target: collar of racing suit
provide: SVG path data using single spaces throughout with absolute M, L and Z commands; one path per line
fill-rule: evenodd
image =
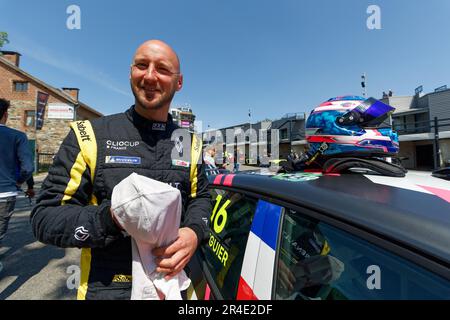
M 138 114 L 135 110 L 134 105 L 125 112 L 127 117 L 132 121 L 135 126 L 146 131 L 150 131 L 156 133 L 162 133 L 172 131 L 170 130 L 174 125 L 172 115 L 168 114 L 167 122 L 163 122 L 153 121 L 147 119 Z

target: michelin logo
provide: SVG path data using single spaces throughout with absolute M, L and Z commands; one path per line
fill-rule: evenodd
M 105 159 L 105 163 L 111 163 L 130 164 L 137 165 L 141 164 L 141 159 L 140 157 L 136 157 L 118 156 L 106 156 Z
M 82 241 L 86 241 L 89 237 L 90 236 L 87 229 L 84 228 L 84 226 L 80 226 L 75 229 L 75 233 L 74 236 L 77 240 Z

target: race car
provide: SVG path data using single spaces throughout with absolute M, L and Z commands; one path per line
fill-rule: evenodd
M 189 274 L 194 286 L 189 296 L 194 299 L 262 300 L 275 299 L 295 300 L 304 299 L 450 299 L 450 181 L 433 177 L 430 172 L 409 171 L 404 178 L 351 172 L 343 174 L 312 172 L 275 173 L 267 171 L 259 174 L 225 174 L 209 176 L 211 193 L 214 204 L 210 219 L 211 223 L 209 241 L 201 246 L 189 264 Z

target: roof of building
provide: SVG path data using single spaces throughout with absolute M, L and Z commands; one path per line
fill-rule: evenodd
M 21 56 L 21 54 L 17 52 L 13 51 L 2 50 L 0 51 L 4 54 L 14 55 L 13 54 L 20 56 Z
M 416 107 L 415 98 L 414 96 L 391 96 L 386 98 L 381 99 L 379 100 L 385 103 L 386 103 L 395 108 L 394 114 L 410 111 L 410 110 L 415 108 Z
M 425 97 L 426 96 L 437 94 L 442 94 L 442 93 L 450 91 L 450 87 L 449 89 L 442 90 L 435 92 L 430 92 L 426 94 L 422 97 L 421 98 Z
M 424 105 L 422 101 L 429 98 L 429 96 L 436 95 L 449 92 L 450 88 L 435 92 L 430 92 L 421 96 L 390 96 L 379 100 L 390 105 L 396 108 L 394 112 L 394 116 L 399 114 L 404 115 L 411 114 L 420 113 L 428 111 L 428 107 L 423 107 Z
M 62 89 L 55 88 L 43 81 L 37 78 L 26 72 L 11 62 L 4 58 L 0 56 L 0 64 L 11 70 L 13 70 L 33 82 L 40 86 L 44 87 L 48 92 L 66 102 L 70 104 L 77 105 L 82 108 L 99 116 L 103 116 L 103 114 L 96 110 L 90 107 L 84 103 L 76 100 L 68 94 L 61 90 Z M 1 51 L 4 53 L 8 53 L 8 51 Z

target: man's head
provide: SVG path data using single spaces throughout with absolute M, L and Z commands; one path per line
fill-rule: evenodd
M 0 98 L 0 123 L 4 124 L 5 122 L 6 124 L 7 116 L 7 111 L 10 105 L 10 102 L 7 100 Z
M 205 148 L 205 152 L 211 156 L 211 157 L 215 157 L 216 153 L 216 147 L 214 145 L 210 145 Z
M 135 97 L 135 103 L 136 111 L 143 116 L 152 120 L 165 121 L 168 113 L 171 101 L 176 91 L 181 90 L 183 82 L 183 77 L 180 71 L 180 63 L 178 57 L 172 48 L 162 41 L 156 40 L 150 40 L 145 42 L 137 49 L 132 62 L 130 74 L 130 81 L 132 90 Z

